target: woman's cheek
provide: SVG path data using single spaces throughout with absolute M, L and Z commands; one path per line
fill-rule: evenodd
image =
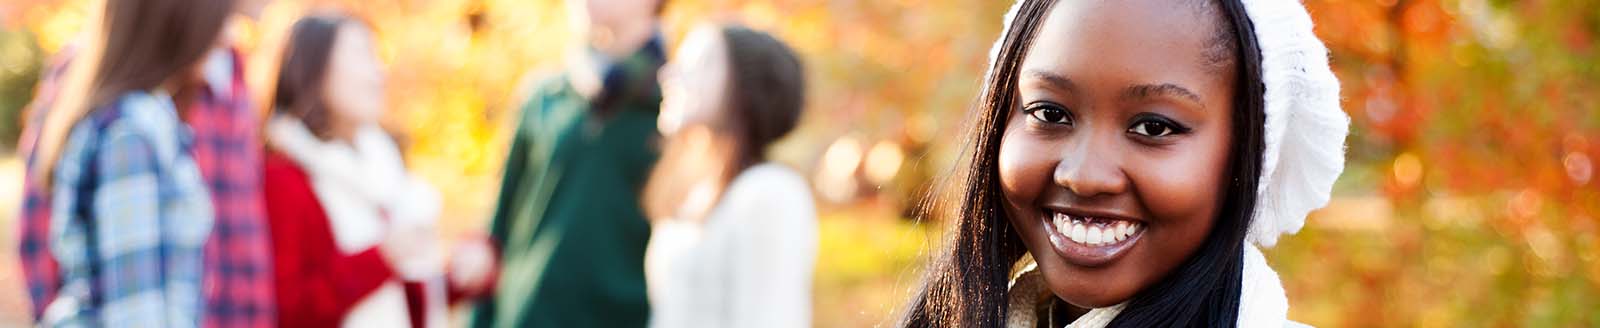
M 329 96 L 335 99 L 330 99 L 336 106 L 335 110 L 339 110 L 344 117 L 357 124 L 364 124 L 377 122 L 382 118 L 383 106 L 381 85 L 357 79 L 355 71 L 340 71 L 341 75 L 328 81 L 339 83 L 329 86 L 336 91 Z
M 1208 188 L 1211 184 L 1203 182 L 1207 174 L 1193 170 L 1192 166 L 1174 165 L 1149 165 L 1152 167 L 1128 170 L 1134 175 L 1133 179 L 1138 191 L 1143 194 L 1140 198 L 1156 218 L 1168 218 L 1198 211 L 1206 199 L 1216 199 L 1216 189 Z M 1140 180 L 1139 175 L 1147 176 Z
M 1205 236 L 1214 222 L 1224 188 L 1225 154 L 1215 154 L 1211 149 L 1194 147 L 1180 153 L 1166 154 L 1160 158 L 1126 161 L 1133 164 L 1127 170 L 1141 201 L 1152 217 L 1153 231 L 1198 244 Z
M 1052 162 L 1047 154 L 1054 153 L 1046 149 L 1044 143 L 1020 132 L 1011 132 L 1019 130 L 1015 127 L 1010 127 L 1002 139 L 997 164 L 1002 189 L 1008 202 L 1017 207 L 1024 207 L 1031 203 L 1045 186 L 1051 182 Z

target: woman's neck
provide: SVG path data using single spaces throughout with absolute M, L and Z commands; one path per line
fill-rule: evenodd
M 334 115 L 330 115 L 326 131 L 319 133 L 317 137 L 323 142 L 350 145 L 354 145 L 359 130 L 361 125 L 358 123 L 348 122 L 349 120 Z
M 1088 312 L 1089 309 L 1072 305 L 1058 298 L 1054 300 L 1051 306 L 1051 310 L 1050 317 L 1056 319 L 1055 322 L 1062 322 L 1069 323 L 1074 321 Z
M 321 138 L 323 142 L 348 145 L 354 145 L 355 133 L 352 129 L 347 129 L 340 131 L 334 131 L 329 133 L 328 135 Z

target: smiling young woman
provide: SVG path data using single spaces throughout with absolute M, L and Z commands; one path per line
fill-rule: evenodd
M 1294 233 L 1309 210 L 1322 206 L 1342 166 L 1342 144 L 1349 122 L 1338 106 L 1338 86 L 1327 66 L 1325 49 L 1311 32 L 1309 17 L 1296 1 L 1138 0 L 1134 1 L 1028 0 L 1014 6 L 1001 40 L 997 43 L 964 155 L 968 156 L 957 189 L 963 197 L 948 250 L 932 263 L 921 291 L 907 308 L 904 326 L 1012 327 L 1267 326 L 1290 325 L 1281 285 L 1252 242 L 1269 247 L 1280 233 Z
M 1237 252 L 1252 201 L 1251 184 L 1228 185 L 1226 181 L 1253 182 L 1259 156 L 1259 104 L 1235 104 L 1238 76 L 1233 54 L 1233 28 L 1216 4 L 1202 1 L 1173 10 L 1170 1 L 1133 1 L 1111 2 L 1066 1 L 1054 5 L 1034 40 L 1052 40 L 1034 44 L 1022 62 L 1016 90 L 1018 105 L 1007 118 L 998 156 L 999 177 L 1007 215 L 1054 291 L 1070 304 L 1085 308 L 1112 306 L 1155 282 L 1197 252 L 1214 227 L 1219 227 L 1217 250 Z M 1150 51 L 1150 45 L 1163 45 L 1164 51 Z M 1225 204 L 1224 195 L 1242 195 Z

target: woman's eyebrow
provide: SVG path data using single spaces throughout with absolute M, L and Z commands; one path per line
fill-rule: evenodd
M 1176 97 L 1188 100 L 1203 108 L 1205 108 L 1199 96 L 1188 89 L 1178 85 L 1170 83 L 1162 83 L 1158 84 L 1144 84 L 1131 86 L 1124 89 L 1121 98 L 1125 101 L 1141 101 L 1159 97 Z
M 1070 79 L 1060 74 L 1044 70 L 1032 69 L 1024 72 L 1023 77 L 1042 80 L 1052 87 L 1063 90 L 1072 91 L 1078 90 L 1075 83 Z

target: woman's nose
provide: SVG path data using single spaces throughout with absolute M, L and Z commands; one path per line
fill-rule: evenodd
M 1104 138 L 1090 138 L 1077 143 L 1063 154 L 1053 173 L 1053 180 L 1057 185 L 1067 188 L 1080 197 L 1091 197 L 1099 195 L 1112 195 L 1126 192 L 1129 184 L 1128 179 L 1122 168 L 1122 149 L 1111 143 L 1103 142 Z

